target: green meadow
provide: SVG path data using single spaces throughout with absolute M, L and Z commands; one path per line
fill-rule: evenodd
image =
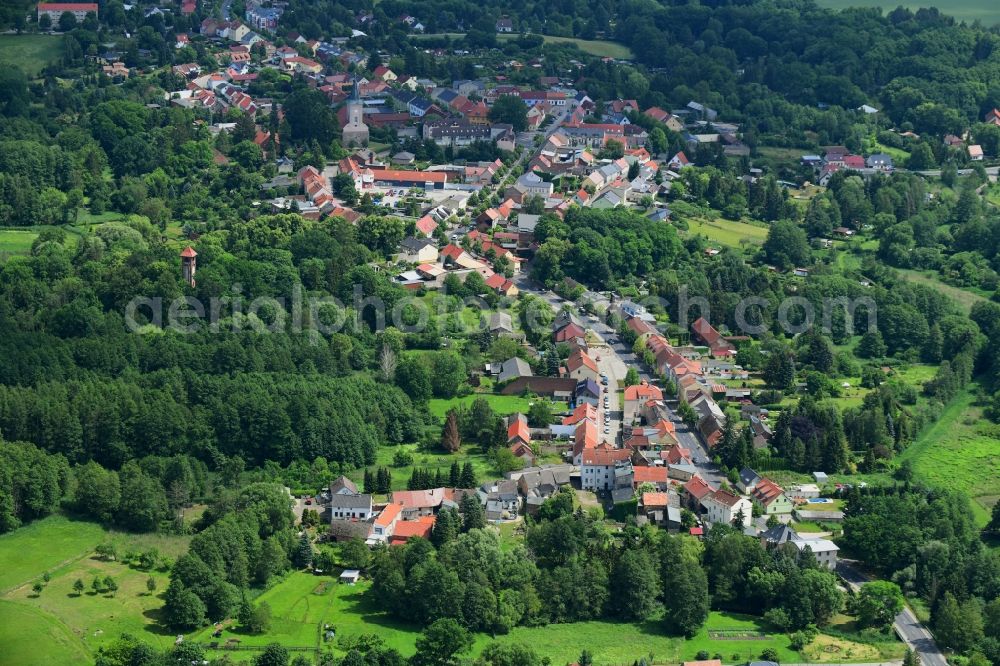
M 0 36 L 0 61 L 3 65 L 20 67 L 26 74 L 33 76 L 38 74 L 44 66 L 60 57 L 61 51 L 61 37 L 49 35 L 16 35 L 6 34 Z

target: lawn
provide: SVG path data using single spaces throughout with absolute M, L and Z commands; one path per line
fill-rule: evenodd
M 984 524 L 988 519 L 986 505 L 991 498 L 1000 495 L 1000 433 L 982 417 L 982 410 L 975 405 L 972 389 L 968 389 L 945 408 L 936 423 L 926 429 L 922 435 L 900 455 L 900 461 L 910 460 L 914 466 L 915 477 L 931 485 L 962 490 L 974 498 L 973 507 L 978 524 Z
M 993 0 L 948 0 L 944 3 L 938 2 L 898 0 L 817 0 L 820 6 L 836 9 L 843 9 L 849 7 L 878 7 L 888 12 L 900 5 L 915 10 L 922 7 L 936 6 L 945 14 L 953 16 L 958 19 L 969 22 L 980 20 L 987 26 L 1000 23 L 1000 6 Z
M 713 220 L 697 219 L 688 220 L 688 234 L 702 234 L 711 241 L 733 248 L 740 249 L 746 244 L 761 245 L 766 240 L 768 232 L 767 228 L 721 218 L 717 218 Z
M 434 417 L 443 420 L 448 410 L 458 405 L 470 406 L 475 399 L 480 398 L 486 399 L 494 411 L 501 415 L 507 415 L 519 412 L 527 414 L 532 403 L 541 398 L 526 398 L 518 396 L 512 396 L 474 393 L 463 397 L 448 399 L 430 399 L 429 404 L 429 411 Z M 557 402 L 553 404 L 553 413 L 559 413 L 567 408 L 565 403 Z
M 61 37 L 46 35 L 0 35 L 0 63 L 19 67 L 26 73 L 33 76 L 38 74 L 45 65 L 58 59 L 61 54 Z

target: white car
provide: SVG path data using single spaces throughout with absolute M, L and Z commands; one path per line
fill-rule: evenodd
M 604 434 L 606 434 L 606 435 L 610 433 L 610 431 L 609 427 L 606 426 L 604 429 Z

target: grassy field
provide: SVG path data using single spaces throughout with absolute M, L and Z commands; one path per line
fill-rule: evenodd
M 701 219 L 688 221 L 688 234 L 702 234 L 709 240 L 731 248 L 739 249 L 748 243 L 754 245 L 761 245 L 766 240 L 768 231 L 766 227 L 760 227 L 746 223 L 719 218 L 712 220 Z
M 173 641 L 173 635 L 158 624 L 158 612 L 162 604 L 161 594 L 168 584 L 168 575 L 160 571 L 147 572 L 134 569 L 120 562 L 99 560 L 92 555 L 95 546 L 103 542 L 115 543 L 119 553 L 156 548 L 162 556 L 174 558 L 186 551 L 189 538 L 164 535 L 132 535 L 107 531 L 93 523 L 53 516 L 28 525 L 0 538 L 0 559 L 5 565 L 0 572 L 0 641 L 0 664 L 82 663 L 100 647 L 114 640 L 123 632 L 130 633 L 158 647 L 167 648 Z M 115 595 L 93 592 L 89 586 L 94 577 L 113 576 L 119 588 Z M 39 595 L 35 595 L 29 584 L 41 579 L 43 572 L 49 572 L 50 580 Z M 151 575 L 156 580 L 158 592 L 152 595 L 147 592 L 146 581 Z M 88 587 L 79 597 L 71 588 L 78 578 Z M 46 636 L 45 649 L 40 651 L 38 639 Z
M 630 48 L 622 44 L 607 40 L 588 40 L 575 38 L 543 35 L 544 42 L 548 44 L 564 44 L 568 43 L 575 44 L 582 52 L 599 57 L 608 57 L 623 60 L 630 60 L 634 58 L 634 54 Z M 413 39 L 429 39 L 442 38 L 459 39 L 464 37 L 466 33 L 431 33 L 422 35 L 413 35 Z M 516 34 L 500 34 L 496 37 L 501 41 L 517 39 L 522 35 Z
M 67 627 L 51 616 L 35 608 L 17 603 L 0 600 L 0 645 L 4 646 L 0 654 L 0 664 L 15 666 L 48 666 L 52 664 L 72 664 L 89 663 L 92 658 L 90 654 L 80 641 Z M 39 650 L 39 642 L 44 636 L 44 650 Z
M 5 230 L 0 230 L 0 253 L 22 254 L 26 254 L 30 251 L 32 244 L 39 234 L 34 231 L 15 229 L 7 229 Z
M 36 521 L 9 534 L 0 536 L 0 562 L 5 563 L 0 569 L 0 593 L 9 591 L 13 588 L 26 584 L 46 571 L 54 568 L 62 563 L 83 557 L 104 539 L 104 530 L 94 523 L 70 520 L 61 516 L 53 516 Z
M 499 475 L 485 454 L 476 445 L 464 445 L 455 455 L 439 451 L 422 451 L 414 444 L 380 447 L 377 452 L 375 466 L 387 466 L 392 474 L 392 490 L 405 490 L 415 467 L 430 469 L 433 473 L 440 469 L 447 473 L 455 460 L 461 465 L 471 462 L 478 479 L 497 478 Z M 413 455 L 413 464 L 400 467 L 393 466 L 393 455 L 401 449 Z M 355 470 L 346 475 L 360 485 L 363 480 L 363 470 Z
M 937 422 L 923 432 L 920 438 L 901 454 L 900 461 L 911 460 L 914 466 L 915 477 L 931 485 L 954 488 L 966 492 L 974 499 L 973 506 L 978 523 L 983 524 L 988 520 L 987 508 L 1000 493 L 1000 439 L 995 427 L 982 418 L 981 409 L 973 404 L 973 396 L 971 390 L 962 394 L 943 410 Z
M 61 37 L 46 35 L 0 35 L 0 64 L 18 66 L 29 75 L 37 75 L 44 66 L 60 57 L 61 53 Z
M 898 273 L 907 280 L 933 288 L 956 301 L 966 314 L 976 302 L 988 300 L 985 297 L 972 291 L 947 284 L 942 281 L 932 272 L 923 272 L 907 269 L 898 269 Z
M 448 399 L 430 399 L 429 404 L 429 411 L 435 417 L 443 420 L 448 410 L 460 404 L 469 407 L 476 398 L 483 398 L 487 400 L 494 411 L 501 415 L 507 415 L 517 412 L 528 413 L 531 404 L 539 398 L 530 399 L 518 396 L 512 396 L 476 393 L 458 398 Z M 566 409 L 566 403 L 553 403 L 553 412 L 557 413 Z
M 587 40 L 575 38 L 551 36 L 546 35 L 543 40 L 548 44 L 574 44 L 583 52 L 599 57 L 608 57 L 623 60 L 630 60 L 634 58 L 634 54 L 630 48 L 622 44 L 606 40 Z M 497 36 L 501 39 L 512 39 L 518 37 L 514 35 Z
M 894 0 L 817 0 L 820 6 L 836 9 L 842 9 L 850 7 L 881 7 L 885 13 L 900 5 L 915 10 L 922 7 L 936 6 L 945 14 L 953 16 L 957 19 L 969 22 L 980 20 L 987 26 L 1000 23 L 1000 6 L 993 0 L 947 0 L 943 2 L 918 2 Z

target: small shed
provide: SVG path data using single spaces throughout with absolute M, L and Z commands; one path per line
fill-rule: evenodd
M 356 569 L 346 569 L 340 574 L 339 580 L 341 583 L 345 583 L 349 585 L 353 585 L 357 583 L 360 578 L 360 571 Z

